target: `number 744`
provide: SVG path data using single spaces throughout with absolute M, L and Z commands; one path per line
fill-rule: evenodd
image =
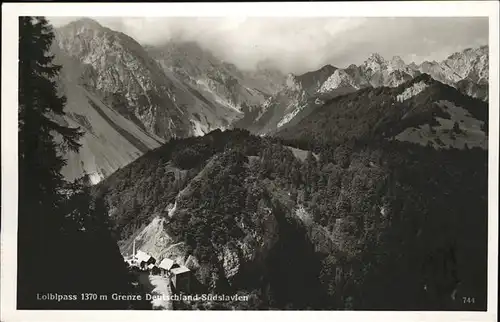
M 476 303 L 475 302 L 475 298 L 473 297 L 463 297 L 463 303 L 472 304 Z

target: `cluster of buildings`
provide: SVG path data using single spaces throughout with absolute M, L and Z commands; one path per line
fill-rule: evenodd
M 139 250 L 136 254 L 134 249 L 134 253 L 131 259 L 126 261 L 132 266 L 136 266 L 143 271 L 149 271 L 153 275 L 160 275 L 170 279 L 174 291 L 180 291 L 189 292 L 190 286 L 190 269 L 185 266 L 180 265 L 173 260 L 168 258 L 165 258 L 158 264 L 155 258 L 149 254 Z

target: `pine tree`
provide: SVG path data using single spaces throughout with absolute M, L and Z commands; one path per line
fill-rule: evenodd
M 63 178 L 60 172 L 65 163 L 61 155 L 67 149 L 76 150 L 80 147 L 77 141 L 81 134 L 77 129 L 61 126 L 54 121 L 54 116 L 64 116 L 65 97 L 58 95 L 55 79 L 62 67 L 52 63 L 54 57 L 48 53 L 54 36 L 51 27 L 43 17 L 19 17 L 19 108 L 18 112 L 19 124 L 19 197 L 18 220 L 18 305 L 23 306 L 33 300 L 33 291 L 44 286 L 42 281 L 49 281 L 49 278 L 42 278 L 38 275 L 44 273 L 39 263 L 46 263 L 54 251 L 55 241 L 63 225 L 65 219 L 59 208 L 64 197 Z

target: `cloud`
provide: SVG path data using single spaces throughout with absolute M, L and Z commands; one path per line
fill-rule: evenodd
M 261 60 L 285 72 L 301 73 L 319 68 L 327 64 L 343 67 L 353 63 L 358 64 L 365 60 L 370 53 L 376 52 L 389 59 L 397 55 L 407 62 L 415 61 L 417 64 L 424 60 L 442 60 L 454 52 L 470 47 L 476 47 L 488 43 L 488 18 L 411 17 L 363 18 L 358 17 L 348 18 L 334 17 L 302 18 L 264 17 L 260 18 L 232 17 L 215 18 L 209 17 L 143 17 L 139 18 L 125 17 L 99 17 L 93 18 L 103 25 L 125 33 L 145 45 L 158 45 L 171 40 L 186 41 L 195 41 L 220 57 L 244 69 L 254 68 Z M 49 17 L 50 21 L 57 27 L 76 19 L 75 17 Z

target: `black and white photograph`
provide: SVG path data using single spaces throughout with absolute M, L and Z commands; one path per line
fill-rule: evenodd
M 62 15 L 47 4 L 46 14 L 20 15 L 10 19 L 18 24 L 2 25 L 2 33 L 17 33 L 10 75 L 1 77 L 15 87 L 14 101 L 2 105 L 2 270 L 11 267 L 9 300 L 15 311 L 68 311 L 87 310 L 140 311 L 334 311 L 475 312 L 496 318 L 497 260 L 490 256 L 497 246 L 498 204 L 491 191 L 493 178 L 498 190 L 498 30 L 491 36 L 492 15 L 435 16 L 389 15 L 385 16 L 320 14 L 316 16 L 250 15 L 175 15 L 149 8 L 156 15 L 120 14 L 95 8 Z M 3 130 L 6 109 L 13 115 L 9 134 Z M 7 172 L 5 154 L 13 154 L 16 168 Z M 4 190 L 16 190 L 16 199 L 5 198 Z M 15 203 L 15 214 L 4 209 L 6 202 Z M 16 180 L 15 186 L 4 182 L 6 174 Z M 7 286 L 6 274 L 2 273 L 2 290 Z M 8 258 L 3 248 L 13 247 Z M 498 3 L 495 19 L 498 28 Z

